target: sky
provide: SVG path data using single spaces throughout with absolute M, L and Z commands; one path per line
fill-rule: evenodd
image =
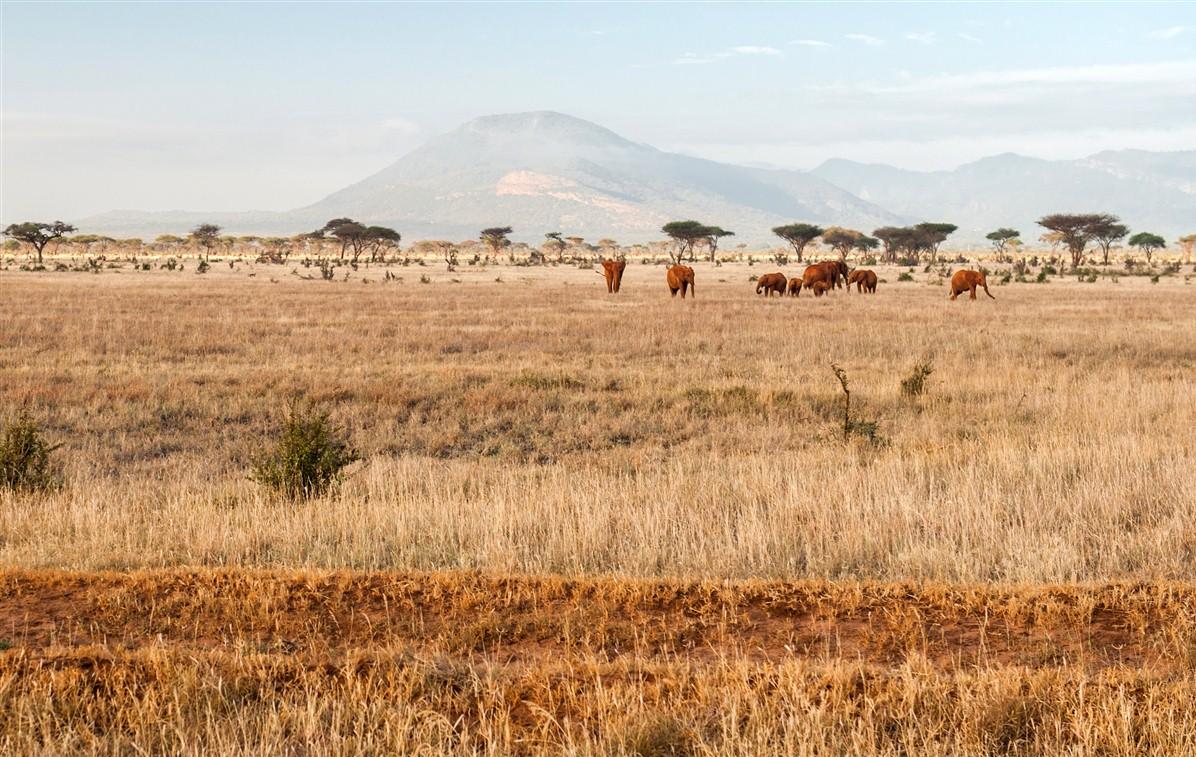
M 632 140 L 715 160 L 804 169 L 836 157 L 937 171 L 1004 151 L 1064 160 L 1106 149 L 1196 150 L 1196 3 L 1072 4 L 967 3 L 643 4 L 456 3 L 0 2 L 0 222 L 78 218 L 108 210 L 283 210 L 303 206 L 383 168 L 423 142 L 479 115 L 553 109 L 599 123 Z

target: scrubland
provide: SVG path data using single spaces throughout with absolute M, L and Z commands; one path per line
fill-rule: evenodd
M 882 267 L 878 294 L 762 299 L 749 279 L 776 266 L 698 264 L 696 300 L 669 299 L 660 266 L 629 264 L 622 294 L 610 296 L 594 273 L 573 267 L 361 270 L 345 281 L 304 280 L 282 266 L 213 264 L 211 271 L 0 272 L 0 413 L 26 408 L 60 447 L 64 487 L 47 493 L 0 493 L 0 693 L 5 751 L 613 753 L 1176 753 L 1194 749 L 1196 516 L 1196 276 L 1130 277 L 990 285 L 996 300 L 950 302 L 939 274 Z M 247 479 L 248 462 L 295 399 L 329 410 L 364 458 L 331 495 L 299 503 L 274 498 Z M 844 437 L 842 393 L 830 364 L 844 368 L 851 386 L 852 432 Z M 918 363 L 934 365 L 920 396 L 899 388 Z

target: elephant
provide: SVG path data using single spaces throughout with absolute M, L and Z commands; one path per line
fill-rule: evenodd
M 951 290 L 950 299 L 955 301 L 958 295 L 970 290 L 969 300 L 977 299 L 976 295 L 977 287 L 982 287 L 986 295 L 995 300 L 994 296 L 988 291 L 986 273 L 972 270 L 962 269 L 955 272 L 951 279 L 950 286 Z
M 774 292 L 783 297 L 786 290 L 787 280 L 783 273 L 778 272 L 760 276 L 757 281 L 756 294 L 765 293 L 766 297 L 770 297 Z
M 788 294 L 795 297 L 799 296 L 803 281 L 801 277 L 795 277 L 788 280 Z
M 693 267 L 681 265 L 673 265 L 668 268 L 666 274 L 667 283 L 673 298 L 680 291 L 683 300 L 686 296 L 687 291 L 696 298 L 695 276 Z
M 837 284 L 840 277 L 846 277 L 848 270 L 845 263 L 838 261 L 824 261 L 807 266 L 803 273 L 802 280 L 802 288 L 808 288 L 812 289 L 814 284 L 819 281 L 826 282 L 828 291 Z
M 838 261 L 824 261 L 824 263 L 831 272 L 831 284 L 836 288 L 841 288 L 851 272 L 845 261 L 840 260 Z
M 620 291 L 621 281 L 626 265 L 626 260 L 610 260 L 602 259 L 601 262 L 606 283 L 608 289 L 608 293 L 617 293 Z
M 878 280 L 877 274 L 871 270 L 865 269 L 856 269 L 851 271 L 847 278 L 847 287 L 849 292 L 851 284 L 856 284 L 858 293 L 868 292 L 869 293 L 875 293 Z
M 814 282 L 810 287 L 813 292 L 815 297 L 820 297 L 832 288 L 825 280 L 820 280 Z

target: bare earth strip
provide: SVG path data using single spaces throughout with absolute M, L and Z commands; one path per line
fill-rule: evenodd
M 550 578 L 464 574 L 315 573 L 177 570 L 125 574 L 13 571 L 0 576 L 0 628 L 8 650 L 0 654 L 0 704 L 10 716 L 0 727 L 0 744 L 19 752 L 50 749 L 220 751 L 343 752 L 424 748 L 439 752 L 554 753 L 839 753 L 843 751 L 956 753 L 1031 752 L 1064 748 L 1167 753 L 1196 743 L 1196 718 L 1189 705 L 1196 692 L 1196 586 L 1161 584 L 998 588 L 809 582 L 696 582 Z

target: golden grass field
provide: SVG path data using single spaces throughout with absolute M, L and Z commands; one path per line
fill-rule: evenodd
M 1181 753 L 1196 750 L 1196 274 L 1186 265 L 1178 276 L 990 284 L 996 300 L 950 301 L 939 275 L 882 267 L 878 294 L 762 299 L 749 279 L 776 266 L 698 263 L 696 300 L 669 299 L 661 266 L 629 264 L 621 295 L 608 296 L 599 276 L 575 267 L 422 267 L 364 268 L 342 281 L 305 280 L 285 266 L 214 262 L 211 271 L 0 272 L 0 415 L 26 407 L 60 448 L 66 486 L 50 494 L 0 494 L 0 752 L 763 754 Z M 277 500 L 247 479 L 249 462 L 297 397 L 332 411 L 364 458 L 335 493 L 300 504 Z M 843 438 L 841 392 L 830 363 L 847 370 L 855 418 L 876 423 L 875 437 Z M 923 396 L 903 397 L 899 384 L 920 360 L 934 364 Z

